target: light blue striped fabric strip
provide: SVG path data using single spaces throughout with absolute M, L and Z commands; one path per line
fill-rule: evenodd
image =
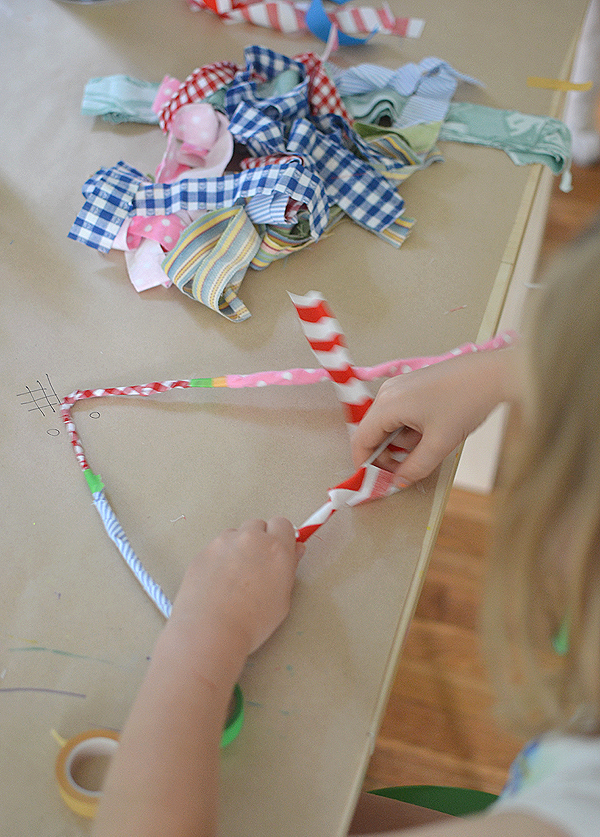
M 475 78 L 459 72 L 446 62 L 436 57 L 427 57 L 417 64 L 410 63 L 394 70 L 370 64 L 362 64 L 343 70 L 333 67 L 332 74 L 337 87 L 342 96 L 356 95 L 389 88 L 404 97 L 409 97 L 396 125 L 400 127 L 443 120 L 451 100 L 460 81 L 482 86 Z
M 251 197 L 245 208 L 246 213 L 250 219 L 255 224 L 270 224 L 282 226 L 286 224 L 286 211 L 289 200 L 288 195 L 272 194 L 258 194 Z
M 94 504 L 99 514 L 107 533 L 121 554 L 125 561 L 144 590 L 164 616 L 168 619 L 171 613 L 172 607 L 171 603 L 162 589 L 152 578 L 142 565 L 127 538 L 124 531 L 106 497 L 103 490 L 101 490 L 92 494 Z

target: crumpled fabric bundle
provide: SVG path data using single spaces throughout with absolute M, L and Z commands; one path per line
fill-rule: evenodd
M 246 48 L 244 67 L 225 60 L 197 69 L 183 82 L 167 77 L 159 87 L 152 107 L 169 139 L 154 181 L 124 161 L 98 170 L 83 186 L 85 202 L 68 236 L 103 252 L 123 248 L 132 280 L 138 290 L 173 283 L 183 292 L 237 323 L 251 315 L 236 295 L 247 268 L 259 269 L 318 240 L 345 216 L 397 247 L 401 245 L 415 222 L 404 216 L 404 202 L 396 188 L 407 176 L 441 158 L 434 146 L 417 152 L 401 139 L 385 147 L 360 136 L 331 76 L 320 57 L 309 53 L 290 58 L 258 45 Z M 448 95 L 447 78 L 466 79 L 439 59 L 427 59 L 417 73 L 411 65 L 413 91 L 441 76 L 443 98 Z M 248 154 L 234 165 L 230 162 L 235 146 Z

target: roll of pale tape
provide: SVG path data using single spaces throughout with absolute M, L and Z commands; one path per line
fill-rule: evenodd
M 90 789 L 82 786 L 75 777 L 84 762 L 101 758 L 109 758 L 115 753 L 118 746 L 119 737 L 118 733 L 110 730 L 97 729 L 84 732 L 68 740 L 60 750 L 56 762 L 56 776 L 61 796 L 70 809 L 81 816 L 89 818 L 94 818 L 102 794 L 101 789 Z
M 83 763 L 95 759 L 107 759 L 113 756 L 117 749 L 120 735 L 113 730 L 96 729 L 83 732 L 63 743 L 56 760 L 56 776 L 61 796 L 70 809 L 81 816 L 92 819 L 95 815 L 102 793 L 101 788 L 86 788 L 76 780 Z M 225 747 L 235 739 L 243 726 L 244 714 L 244 700 L 241 688 L 236 684 L 232 697 L 229 714 L 221 739 L 221 747 Z

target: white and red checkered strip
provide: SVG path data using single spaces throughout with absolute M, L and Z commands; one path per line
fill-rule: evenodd
M 296 531 L 296 540 L 303 543 L 339 509 L 344 505 L 353 506 L 369 501 L 389 496 L 399 490 L 392 483 L 393 475 L 389 472 L 370 464 L 362 466 L 348 479 L 328 491 L 329 500 L 303 523 Z
M 200 101 L 233 81 L 236 74 L 241 68 L 233 62 L 225 61 L 219 61 L 196 69 L 182 82 L 158 114 L 160 126 L 164 132 L 169 130 L 173 117 L 178 108 L 187 104 Z
M 333 113 L 341 116 L 348 124 L 352 125 L 354 121 L 344 105 L 336 86 L 325 71 L 321 58 L 312 52 L 309 52 L 294 56 L 294 59 L 302 63 L 305 67 L 309 76 L 308 95 L 312 115 Z
M 373 402 L 373 398 L 363 381 L 358 378 L 351 362 L 339 324 L 333 315 L 327 303 L 320 293 L 313 291 L 303 296 L 289 294 L 297 310 L 304 333 L 319 363 L 327 372 L 335 385 L 339 400 L 344 408 L 346 424 L 350 430 L 357 426 Z
M 71 408 L 80 400 L 110 396 L 148 396 L 178 388 L 190 388 L 191 384 L 190 380 L 177 380 L 173 381 L 154 382 L 140 385 L 95 389 L 77 390 L 64 398 L 61 403 L 61 414 L 77 459 L 82 469 L 86 470 L 89 466 L 85 457 L 85 453 L 76 428 L 71 416 Z

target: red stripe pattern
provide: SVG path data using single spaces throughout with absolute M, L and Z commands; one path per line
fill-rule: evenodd
M 313 534 L 340 508 L 345 505 L 353 506 L 366 502 L 389 496 L 399 490 L 392 484 L 393 474 L 369 463 L 361 467 L 349 478 L 328 492 L 329 500 L 299 527 L 296 532 L 296 540 L 303 543 Z
M 344 409 L 346 424 L 351 431 L 360 422 L 374 400 L 366 386 L 357 375 L 350 359 L 342 332 L 327 303 L 319 292 L 311 292 L 303 296 L 290 295 L 295 306 L 305 335 L 314 354 L 335 385 L 339 399 Z

